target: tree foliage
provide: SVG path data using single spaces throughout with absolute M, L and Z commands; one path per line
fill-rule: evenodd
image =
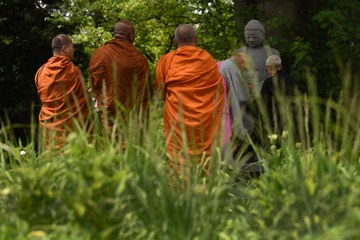
M 229 49 L 227 38 L 233 36 L 233 33 L 229 34 L 233 29 L 229 22 L 233 22 L 232 5 L 230 1 L 199 1 L 177 0 L 169 0 L 165 1 L 155 0 L 148 1 L 144 0 L 114 1 L 109 0 L 103 1 L 69 0 L 64 2 L 63 7 L 59 10 L 52 12 L 52 16 L 49 20 L 54 24 L 61 25 L 67 22 L 77 23 L 76 30 L 73 35 L 75 42 L 86 46 L 86 53 L 91 54 L 94 49 L 102 45 L 111 38 L 114 23 L 120 19 L 127 19 L 133 22 L 136 28 L 137 36 L 135 43 L 138 47 L 147 57 L 150 62 L 155 64 L 159 57 L 174 48 L 173 41 L 175 27 L 181 23 L 191 23 L 199 28 L 200 46 L 207 46 L 210 52 L 217 53 L 222 57 L 225 57 L 222 53 Z M 213 37 L 218 34 L 218 38 Z
M 2 120 L 7 116 L 13 122 L 22 122 L 29 123 L 31 116 L 31 107 L 33 102 L 38 98 L 34 84 L 34 75 L 39 65 L 45 62 L 51 51 L 49 42 L 55 29 L 54 26 L 49 25 L 45 20 L 49 15 L 46 9 L 41 7 L 38 1 L 30 0 L 23 1 L 0 1 L 0 27 L 1 31 L 0 38 L 0 50 L 1 54 L 0 63 L 0 87 L 1 91 L 0 98 L 0 115 Z
M 314 25 L 317 26 L 318 31 L 315 37 L 322 40 L 322 42 L 316 42 L 323 47 L 315 52 L 322 54 L 317 54 L 317 59 L 316 64 L 319 70 L 319 76 L 328 76 L 321 83 L 321 88 L 319 92 L 322 96 L 327 96 L 331 92 L 335 94 L 339 92 L 341 88 L 338 79 L 345 76 L 345 70 L 348 70 L 347 66 L 349 63 L 352 67 L 352 72 L 359 77 L 360 71 L 360 28 L 357 24 L 360 20 L 360 7 L 359 2 L 355 0 L 339 1 L 329 0 L 326 6 L 313 16 Z M 354 79 L 353 85 L 356 86 L 356 79 Z M 322 36 L 317 35 L 322 33 Z
M 221 0 L 169 0 L 165 1 L 155 0 L 147 1 L 143 0 L 117 1 L 107 0 L 103 1 L 95 0 L 68 0 L 63 3 L 61 10 L 53 11 L 50 20 L 54 24 L 74 23 L 74 38 L 77 43 L 85 47 L 85 55 L 90 56 L 94 49 L 100 46 L 110 39 L 114 23 L 120 19 L 128 19 L 134 22 L 137 32 L 136 45 L 147 57 L 153 67 L 159 57 L 174 48 L 173 40 L 175 27 L 181 23 L 190 23 L 197 27 L 199 41 L 198 45 L 207 50 L 218 60 L 226 59 L 233 50 L 244 44 L 243 33 L 243 28 L 249 19 L 256 18 L 261 20 L 269 33 L 266 40 L 268 44 L 280 50 L 285 67 L 298 79 L 305 89 L 305 73 L 308 69 L 315 77 L 328 75 L 329 79 L 317 78 L 321 97 L 325 97 L 340 91 L 340 87 L 336 83 L 339 76 L 339 67 L 345 69 L 346 62 L 353 64 L 353 69 L 358 69 L 359 57 L 359 27 L 353 23 L 358 21 L 360 8 L 356 0 L 338 1 L 331 0 L 321 1 L 293 1 L 293 8 L 301 9 L 295 17 L 285 12 L 274 12 L 273 9 L 280 9 L 285 4 L 274 1 L 266 5 L 265 1 Z M 86 60 L 83 64 L 83 71 L 87 71 Z
M 198 46 L 208 50 L 217 61 L 227 58 L 233 50 L 244 44 L 243 28 L 249 19 L 256 18 L 264 23 L 267 33 L 267 43 L 280 51 L 286 71 L 290 71 L 305 88 L 305 72 L 309 70 L 317 79 L 320 96 L 338 95 L 340 89 L 338 78 L 343 75 L 343 70 L 352 65 L 355 78 L 359 76 L 360 50 L 360 27 L 355 23 L 359 22 L 360 6 L 356 0 L 337 1 L 331 0 L 319 1 L 292 1 L 296 16 L 289 16 L 289 12 L 280 12 L 283 2 L 279 1 L 215 0 L 77 0 L 56 1 L 52 0 L 0 0 L 0 48 L 2 55 L 0 62 L 0 87 L 2 91 L 0 97 L 1 119 L 7 112 L 12 122 L 30 122 L 31 103 L 39 104 L 33 81 L 36 70 L 51 56 L 50 43 L 52 37 L 59 33 L 66 33 L 72 35 L 76 46 L 75 63 L 83 72 L 86 79 L 88 79 L 88 62 L 93 51 L 112 38 L 113 24 L 120 19 L 128 19 L 134 23 L 137 34 L 135 44 L 145 54 L 153 69 L 160 56 L 174 49 L 173 39 L 175 27 L 181 23 L 189 23 L 196 26 L 199 40 Z

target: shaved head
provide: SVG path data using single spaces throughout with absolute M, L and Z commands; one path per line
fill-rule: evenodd
M 196 32 L 193 26 L 189 24 L 181 24 L 176 28 L 175 33 L 175 39 L 177 43 L 178 46 L 187 45 L 195 45 L 197 41 Z
M 70 37 L 71 36 L 69 36 L 65 34 L 57 34 L 53 39 L 51 44 L 51 48 L 54 54 L 55 53 L 60 53 L 61 50 L 64 45 L 67 46 L 68 46 L 72 45 L 72 41 Z
M 131 22 L 127 20 L 121 20 L 117 22 L 116 21 L 114 28 L 114 33 L 113 33 L 115 38 L 119 38 L 129 42 L 132 43 L 134 42 L 135 38 L 135 29 L 132 23 L 133 22 Z
M 65 34 L 57 34 L 53 39 L 51 45 L 52 51 L 54 56 L 56 55 L 69 57 L 72 61 L 74 57 L 74 48 L 72 40 L 70 36 Z

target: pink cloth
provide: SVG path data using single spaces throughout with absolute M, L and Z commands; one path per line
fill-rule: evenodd
M 228 102 L 228 88 L 225 80 L 222 76 L 220 73 L 221 76 L 225 94 L 224 97 L 223 113 L 222 122 L 223 140 L 223 148 L 230 139 L 231 135 L 231 127 L 230 112 Z M 220 69 L 221 61 L 218 61 L 217 64 L 218 69 Z

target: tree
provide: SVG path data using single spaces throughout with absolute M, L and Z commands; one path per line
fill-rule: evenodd
M 332 95 L 338 96 L 341 88 L 340 78 L 343 77 L 346 66 L 351 66 L 355 76 L 351 84 L 355 84 L 360 72 L 359 70 L 360 58 L 360 27 L 354 23 L 359 22 L 360 18 L 360 6 L 357 0 L 350 0 L 342 1 L 328 0 L 278 1 L 274 0 L 270 1 L 260 0 L 255 1 L 241 0 L 234 0 L 234 11 L 237 29 L 242 33 L 238 36 L 238 40 L 243 38 L 242 34 L 244 26 L 249 19 L 254 18 L 259 19 L 265 26 L 267 35 L 266 40 L 268 44 L 278 49 L 281 54 L 285 68 L 290 70 L 299 82 L 304 90 L 306 87 L 306 76 L 305 72 L 309 70 L 314 76 L 317 82 L 319 96 L 326 98 Z
M 30 122 L 32 102 L 36 100 L 36 92 L 34 84 L 34 76 L 36 71 L 39 66 L 39 62 L 43 62 L 50 53 L 49 42 L 49 28 L 43 20 L 48 16 L 47 11 L 38 6 L 37 1 L 25 0 L 27 1 L 0 1 L 0 14 L 1 18 L 0 25 L 2 32 L 0 35 L 0 49 L 2 56 L 0 59 L 0 87 L 1 91 L 0 99 L 1 117 L 3 120 L 6 114 L 12 122 Z
M 114 23 L 120 19 L 127 19 L 133 22 L 135 26 L 137 35 L 135 43 L 140 50 L 144 53 L 152 64 L 155 64 L 159 57 L 174 48 L 173 41 L 175 27 L 181 23 L 188 23 L 192 24 L 198 28 L 199 42 L 199 46 L 206 46 L 210 52 L 221 57 L 226 56 L 229 50 L 229 42 L 227 38 L 234 35 L 234 27 L 228 23 L 233 22 L 232 5 L 231 1 L 217 0 L 206 1 L 182 0 L 169 0 L 165 1 L 159 0 L 132 0 L 128 1 L 94 0 L 90 1 L 84 0 L 68 0 L 63 5 L 60 11 L 53 12 L 51 20 L 54 24 L 63 24 L 66 22 L 76 22 L 76 33 L 74 37 L 76 43 L 81 43 L 85 45 L 87 54 L 91 55 L 94 49 L 102 45 L 111 38 Z
M 181 23 L 190 23 L 197 27 L 199 41 L 198 46 L 208 50 L 218 61 L 227 58 L 232 50 L 244 45 L 243 29 L 248 20 L 254 18 L 259 19 L 265 26 L 267 34 L 266 40 L 268 44 L 280 50 L 284 65 L 305 86 L 305 70 L 309 69 L 317 79 L 321 97 L 326 97 L 333 93 L 338 94 L 340 87 L 339 80 L 339 66 L 341 73 L 349 64 L 358 76 L 360 65 L 360 27 L 353 23 L 359 22 L 360 6 L 357 0 L 336 1 L 332 0 L 272 1 L 258 0 L 254 1 L 244 0 L 79 0 L 57 1 L 53 0 L 0 0 L 0 50 L 2 54 L 0 61 L 0 116 L 2 120 L 7 113 L 11 122 L 29 123 L 31 116 L 31 103 L 36 102 L 35 118 L 40 105 L 34 84 L 34 73 L 51 56 L 50 43 L 52 37 L 59 33 L 66 33 L 72 35 L 76 49 L 74 63 L 79 66 L 87 80 L 88 78 L 88 63 L 93 50 L 112 38 L 113 24 L 120 19 L 129 19 L 135 24 L 137 35 L 135 44 L 145 54 L 153 69 L 160 56 L 174 49 L 173 39 L 176 26 Z
M 52 55 L 50 46 L 52 37 L 61 29 L 56 26 L 50 24 L 45 20 L 50 16 L 49 11 L 59 7 L 57 1 L 16 0 L 8 1 L 3 1 L 0 1 L 0 27 L 1 31 L 0 38 L 0 50 L 1 54 L 0 63 L 0 87 L 1 91 L 0 98 L 0 120 L 5 121 L 7 118 L 12 124 L 21 123 L 29 124 L 31 120 L 32 116 L 31 112 L 33 103 L 35 103 L 35 119 L 39 110 L 39 101 L 34 82 L 34 77 L 37 70 Z
M 196 22 L 198 26 L 198 34 L 200 38 L 199 46 L 200 46 L 210 52 L 215 59 L 222 60 L 230 56 L 232 51 L 238 48 L 237 35 L 233 10 L 233 5 L 231 1 L 214 0 L 208 1 L 209 0 L 195 1 L 190 1 Z

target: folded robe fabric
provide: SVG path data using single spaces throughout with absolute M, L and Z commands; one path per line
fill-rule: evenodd
M 93 91 L 101 114 L 105 112 L 110 119 L 110 123 L 116 115 L 116 111 L 120 111 L 123 115 L 127 111 L 141 106 L 144 111 L 148 108 L 148 102 L 151 95 L 151 84 L 149 78 L 149 68 L 147 60 L 142 53 L 138 51 L 134 45 L 121 39 L 113 39 L 100 48 L 96 49 L 91 58 L 89 66 Z M 105 117 L 101 115 L 103 122 Z M 116 107 L 117 103 L 121 107 Z
M 222 145 L 224 148 L 226 144 L 230 141 L 231 135 L 231 125 L 230 108 L 228 102 L 228 88 L 226 80 L 222 77 L 221 72 L 219 71 L 221 76 L 224 89 L 224 106 L 223 110 L 222 129 L 222 135 L 223 133 L 222 140 Z M 217 64 L 218 70 L 219 70 L 222 63 L 220 60 Z
M 164 128 L 165 136 L 168 142 L 167 147 L 168 153 L 172 156 L 178 156 L 180 152 L 185 149 L 189 155 L 200 155 L 204 152 L 208 155 L 210 154 L 212 142 L 221 137 L 220 130 L 222 115 L 222 111 L 224 104 L 224 90 L 221 77 L 218 71 L 216 63 L 209 53 L 194 46 L 183 46 L 163 56 L 159 61 L 156 68 L 156 78 L 155 87 L 163 93 L 165 98 L 164 115 Z
M 40 67 L 35 76 L 35 83 L 42 105 L 39 115 L 39 120 L 43 134 L 46 139 L 46 146 L 49 147 L 50 140 L 54 140 L 55 148 L 60 148 L 63 143 L 63 139 L 67 132 L 73 130 L 73 122 L 76 121 L 82 126 L 88 114 L 86 88 L 83 82 L 81 71 L 77 68 L 69 58 L 64 56 L 53 56 L 45 64 Z

